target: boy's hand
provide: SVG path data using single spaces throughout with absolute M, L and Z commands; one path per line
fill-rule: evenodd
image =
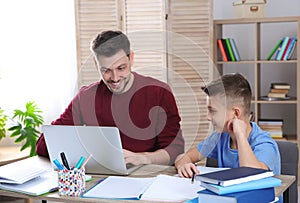
M 196 164 L 191 163 L 188 163 L 184 164 L 178 167 L 178 173 L 180 177 L 190 178 L 194 176 L 195 174 L 199 174 L 199 172 L 196 166 L 194 165 Z
M 237 139 L 242 137 L 246 138 L 247 126 L 247 125 L 243 120 L 239 119 L 236 117 L 232 119 L 228 122 L 228 127 L 229 133 L 233 133 Z

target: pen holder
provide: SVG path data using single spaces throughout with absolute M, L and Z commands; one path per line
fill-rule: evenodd
M 85 190 L 85 169 L 83 168 L 79 169 L 75 168 L 71 170 L 58 170 L 58 191 L 60 196 L 80 196 Z

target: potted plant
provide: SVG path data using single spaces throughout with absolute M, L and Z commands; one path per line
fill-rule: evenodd
M 4 114 L 4 112 L 0 107 L 0 140 L 6 136 L 6 122 L 8 117 Z
M 43 122 L 42 112 L 35 103 L 31 101 L 26 103 L 26 110 L 24 111 L 17 109 L 14 110 L 14 114 L 12 118 L 14 122 L 12 126 L 8 128 L 8 131 L 10 131 L 13 133 L 9 136 L 12 137 L 16 137 L 15 143 L 19 143 L 24 140 L 25 140 L 25 144 L 21 147 L 21 151 L 25 149 L 30 147 L 30 156 L 35 156 L 36 154 L 35 150 L 36 146 L 36 142 L 40 133 L 38 129 L 39 126 L 43 124 L 44 120 Z

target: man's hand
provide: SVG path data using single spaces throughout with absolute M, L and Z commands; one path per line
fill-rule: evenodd
M 130 163 L 136 166 L 136 165 L 147 164 L 151 164 L 151 160 L 147 157 L 146 153 L 135 153 L 125 149 L 123 149 L 124 156 L 126 164 Z

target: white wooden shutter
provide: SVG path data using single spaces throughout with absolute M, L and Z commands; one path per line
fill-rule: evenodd
M 76 0 L 75 3 L 76 24 L 77 42 L 77 59 L 79 80 L 78 83 L 79 87 L 86 84 L 100 80 L 100 75 L 97 70 L 93 61 L 90 49 L 90 42 L 96 35 L 98 33 L 105 30 L 119 30 L 121 26 L 120 21 L 120 10 L 118 6 L 118 0 Z
M 133 70 L 141 74 L 153 77 L 166 82 L 167 80 L 166 59 L 166 55 L 165 51 L 166 47 L 165 37 L 164 1 L 158 0 L 149 0 L 145 1 L 137 0 L 125 0 L 125 30 L 131 42 L 132 47 L 131 47 L 135 54 L 135 61 L 133 66 Z
M 207 136 L 209 132 L 209 123 L 206 118 L 207 113 L 206 100 L 206 95 L 202 92 L 200 87 L 212 79 L 212 63 L 210 59 L 212 43 L 212 1 L 206 0 L 191 0 L 187 1 L 177 0 L 149 0 L 145 1 L 135 0 L 76 0 L 76 12 L 79 72 L 79 86 L 99 80 L 100 77 L 91 59 L 89 47 L 90 41 L 98 32 L 109 29 L 117 30 L 121 30 L 127 34 L 132 44 L 132 49 L 135 53 L 135 61 L 133 70 L 145 75 L 151 76 L 158 79 L 166 82 L 171 86 L 176 98 L 182 120 L 183 135 L 186 142 L 186 150 Z M 165 17 L 167 13 L 169 15 L 167 22 Z
M 174 91 L 179 107 L 182 120 L 182 125 L 183 133 L 186 143 L 186 151 L 193 145 L 204 139 L 209 134 L 209 123 L 207 120 L 206 95 L 202 92 L 201 87 L 205 85 L 211 78 L 212 63 L 210 62 L 211 50 L 212 20 L 212 4 L 210 0 L 191 0 L 187 1 L 177 0 L 169 0 L 169 12 L 168 29 L 169 27 L 168 38 L 169 43 L 168 50 L 169 56 L 168 81 Z

